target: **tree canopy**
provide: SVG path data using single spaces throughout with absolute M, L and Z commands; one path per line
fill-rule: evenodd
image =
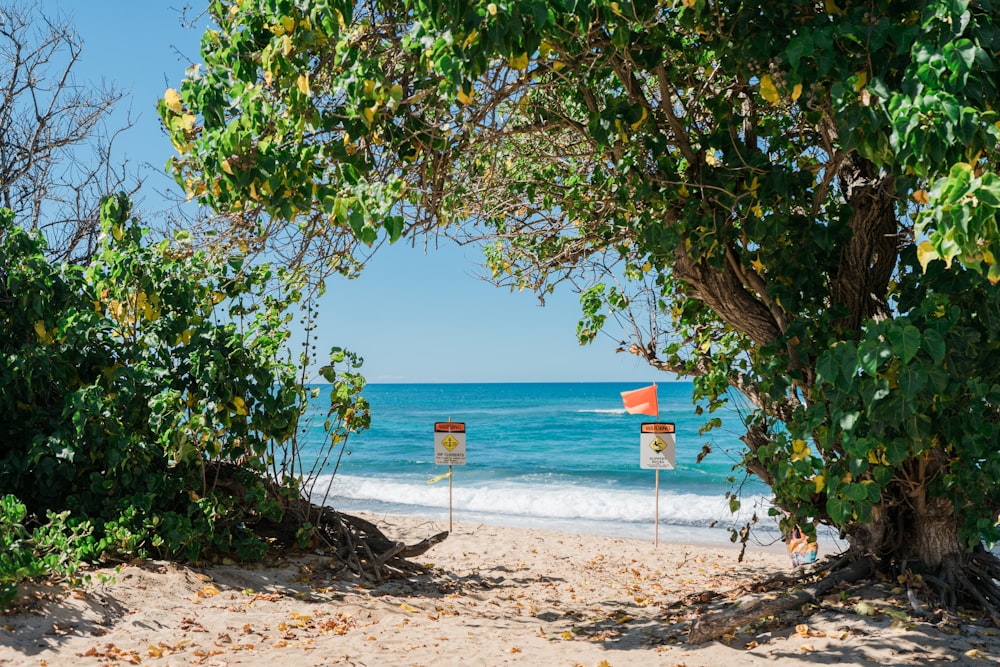
M 253 210 L 319 244 L 348 232 L 364 244 L 449 226 L 488 241 L 487 260 L 495 281 L 545 292 L 562 279 L 584 281 L 581 340 L 591 341 L 611 313 L 637 324 L 628 348 L 658 368 L 695 377 L 697 395 L 714 407 L 737 389 L 755 406 L 746 423 L 744 467 L 772 486 L 777 507 L 811 533 L 819 522 L 844 530 L 857 554 L 902 564 L 920 561 L 1000 615 L 996 564 L 977 561 L 982 539 L 997 540 L 1000 458 L 996 433 L 1000 388 L 996 360 L 1000 263 L 997 62 L 1000 8 L 991 0 L 731 2 L 727 0 L 502 2 L 411 0 L 400 2 L 245 0 L 210 5 L 216 24 L 202 39 L 202 65 L 164 95 L 159 110 L 178 152 L 170 167 L 191 196 L 219 210 Z M 652 305 L 647 318 L 635 315 L 644 295 Z

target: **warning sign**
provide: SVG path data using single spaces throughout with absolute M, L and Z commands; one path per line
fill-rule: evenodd
M 640 447 L 640 467 L 644 469 L 675 469 L 675 451 L 676 439 L 674 423 L 654 422 L 641 424 Z
M 466 465 L 466 438 L 464 422 L 435 422 L 434 427 L 434 441 L 435 463 L 441 465 Z

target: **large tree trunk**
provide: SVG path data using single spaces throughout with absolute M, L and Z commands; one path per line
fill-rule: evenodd
M 852 526 L 847 537 L 852 549 L 856 554 L 875 558 L 893 567 L 919 567 L 926 571 L 938 571 L 946 561 L 961 560 L 965 552 L 958 537 L 959 519 L 952 504 L 946 499 L 938 498 L 926 499 L 920 493 L 916 498 L 896 499 L 890 499 L 873 508 L 872 520 Z M 894 511 L 889 511 L 888 506 L 894 507 Z
M 905 514 L 902 527 L 898 561 L 918 562 L 933 570 L 938 570 L 946 560 L 960 556 L 963 552 L 958 536 L 959 521 L 952 503 L 945 499 L 936 498 L 927 500 L 921 499 L 907 515 L 912 518 L 907 522 Z

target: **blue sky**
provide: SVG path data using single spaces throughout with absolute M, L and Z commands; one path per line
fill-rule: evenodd
M 319 307 L 318 350 L 336 345 L 348 348 L 366 359 L 362 370 L 369 382 L 478 382 L 617 381 L 640 384 L 670 380 L 630 355 L 614 353 L 615 341 L 603 336 L 590 346 L 580 348 L 574 337 L 579 311 L 576 295 L 566 289 L 548 297 L 543 308 L 531 293 L 511 293 L 477 278 L 478 260 L 476 249 L 448 246 L 426 250 L 398 245 L 381 249 L 358 281 L 331 280 Z M 179 2 L 143 0 L 43 0 L 38 4 L 47 15 L 61 13 L 73 23 L 84 43 L 82 58 L 76 70 L 79 83 L 104 81 L 131 91 L 131 99 L 120 107 L 138 117 L 137 125 L 119 141 L 119 152 L 135 164 L 148 163 L 153 167 L 146 182 L 161 188 L 170 180 L 162 170 L 173 149 L 160 130 L 155 111 L 156 103 L 167 87 L 178 87 L 187 64 L 197 59 L 200 31 L 181 27 Z M 156 195 L 150 192 L 139 198 L 137 209 L 157 207 Z

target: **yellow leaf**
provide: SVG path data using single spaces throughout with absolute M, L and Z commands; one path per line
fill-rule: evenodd
M 371 125 L 374 120 L 375 111 L 376 107 L 368 107 L 363 110 L 364 117 L 368 125 Z
M 366 79 L 363 84 L 363 90 L 365 95 L 369 97 L 374 98 L 375 85 L 374 81 L 370 79 Z
M 34 329 L 39 339 L 42 343 L 46 343 L 50 342 L 51 338 L 50 334 L 46 329 L 45 325 L 43 321 L 39 320 L 34 325 Z
M 933 260 L 940 258 L 933 246 L 929 241 L 923 241 L 918 245 L 917 252 L 917 257 L 923 271 L 926 272 L 928 264 Z
M 718 165 L 719 161 L 717 157 L 712 153 L 707 153 L 705 156 L 705 160 L 706 164 L 713 167 Z
M 296 84 L 297 87 L 304 95 L 309 96 L 310 94 L 308 74 L 301 74 L 297 79 Z
M 492 16 L 496 16 L 498 9 L 496 4 L 494 3 L 489 3 L 487 6 L 487 10 L 490 15 Z
M 863 71 L 856 72 L 858 78 L 854 86 L 856 91 L 861 91 L 865 86 L 867 82 L 867 72 Z
M 509 62 L 510 67 L 516 70 L 523 70 L 527 68 L 529 60 L 529 55 L 525 52 L 520 55 L 510 59 Z
M 645 121 L 648 115 L 645 106 L 642 109 L 641 117 L 635 122 L 630 125 L 633 131 L 637 130 Z
M 236 395 L 233 399 L 233 405 L 234 405 L 236 414 L 242 415 L 246 415 L 248 414 L 245 402 L 243 398 Z
M 404 602 L 400 604 L 400 608 L 405 611 L 410 613 L 419 612 L 419 609 L 408 604 Z
M 572 640 L 574 636 L 572 632 L 568 631 L 563 631 L 560 636 L 564 640 Z
M 797 101 L 801 95 L 803 88 L 802 84 L 799 83 L 794 86 L 791 97 L 792 101 Z
M 770 75 L 763 75 L 760 80 L 760 91 L 763 98 L 772 105 L 777 105 L 780 101 L 780 97 Z
M 220 163 L 222 170 L 226 173 L 230 175 L 234 174 L 230 161 L 227 159 L 223 159 Z
M 928 204 L 929 200 L 928 195 L 926 191 L 922 189 L 918 189 L 912 193 L 912 198 L 918 203 L 922 205 Z
M 180 119 L 178 124 L 180 128 L 186 131 L 190 130 L 194 126 L 196 118 L 194 114 L 183 114 Z
M 198 597 L 212 597 L 219 594 L 219 590 L 215 586 L 211 585 L 207 585 L 200 591 L 197 594 Z
M 287 32 L 290 32 L 294 30 L 296 23 L 294 18 L 290 16 L 285 16 L 281 18 L 282 25 Z
M 168 109 L 177 113 L 181 113 L 183 110 L 179 94 L 175 89 L 169 88 L 165 92 L 164 97 L 164 101 Z
M 803 460 L 811 454 L 811 451 L 806 441 L 801 439 L 796 439 L 792 441 L 792 452 L 791 461 L 794 462 Z
M 467 105 L 471 103 L 475 92 L 473 88 L 468 95 L 463 91 L 465 90 L 460 89 L 457 96 L 457 100 L 463 105 Z
M 757 272 L 761 272 L 765 269 L 764 265 L 760 259 L 755 259 L 751 261 L 751 265 Z
M 463 48 L 468 48 L 475 40 L 478 35 L 478 31 L 474 28 L 467 36 L 463 42 Z
M 823 488 L 825 488 L 825 479 L 824 475 L 820 474 L 815 476 L 814 481 L 816 491 L 814 492 L 818 493 L 822 492 Z

